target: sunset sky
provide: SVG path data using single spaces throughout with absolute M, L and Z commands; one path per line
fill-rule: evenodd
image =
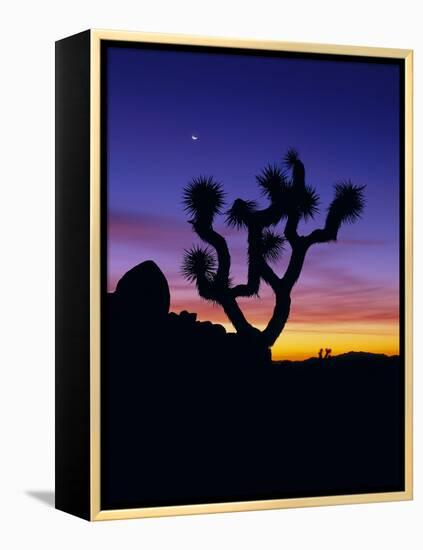
M 399 353 L 399 69 L 397 65 L 188 52 L 178 52 L 109 47 L 107 56 L 108 250 L 108 290 L 113 291 L 118 280 L 126 271 L 141 261 L 153 259 L 170 281 L 171 309 L 197 312 L 200 319 L 221 323 L 232 330 L 221 308 L 199 299 L 195 287 L 181 277 L 180 268 L 184 249 L 199 241 L 187 223 L 181 202 L 182 188 L 194 175 L 212 175 L 225 186 L 228 206 L 237 198 L 258 199 L 261 205 L 266 204 L 257 187 L 255 177 L 267 163 L 280 162 L 287 148 L 296 147 L 305 165 L 307 183 L 316 187 L 321 197 L 321 214 L 299 229 L 305 233 L 323 224 L 325 211 L 331 199 L 333 183 L 349 178 L 355 183 L 366 186 L 366 208 L 362 219 L 356 224 L 342 227 L 337 243 L 316 245 L 309 251 L 301 277 L 293 292 L 291 316 L 285 329 L 273 348 L 273 358 L 303 358 L 315 355 L 320 347 L 329 347 L 337 354 L 352 350 Z M 235 283 L 246 281 L 246 234 L 225 228 L 222 216 L 215 225 L 227 237 L 232 254 L 232 275 Z M 259 298 L 238 301 L 249 320 L 260 329 L 266 324 L 273 308 L 272 292 L 263 284 Z M 275 268 L 281 276 L 290 253 L 288 248 Z

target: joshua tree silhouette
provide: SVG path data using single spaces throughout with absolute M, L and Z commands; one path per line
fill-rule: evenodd
M 184 253 L 182 272 L 188 281 L 195 282 L 200 297 L 220 305 L 239 334 L 257 338 L 266 347 L 272 346 L 284 328 L 289 316 L 291 301 L 291 292 L 301 273 L 307 252 L 313 244 L 336 241 L 341 224 L 355 222 L 361 215 L 364 205 L 364 186 L 358 186 L 347 180 L 334 185 L 334 197 L 328 208 L 324 227 L 312 231 L 305 236 L 298 233 L 300 219 L 309 220 L 318 212 L 319 197 L 315 189 L 306 184 L 304 166 L 296 150 L 290 149 L 285 156 L 282 166 L 268 165 L 255 179 L 270 203 L 265 209 L 259 209 L 255 201 L 236 199 L 227 212 L 226 223 L 229 227 L 246 230 L 248 243 L 248 275 L 246 284 L 233 285 L 230 275 L 231 259 L 226 239 L 214 229 L 213 223 L 216 216 L 223 213 L 225 194 L 222 185 L 210 177 L 201 176 L 192 180 L 183 190 L 183 202 L 185 210 L 190 217 L 189 222 L 206 247 L 194 246 Z M 261 280 L 270 286 L 275 296 L 275 304 L 272 316 L 264 330 L 260 332 L 247 321 L 237 302 L 237 298 L 258 296 Z M 270 264 L 277 260 L 285 247 L 287 241 L 292 252 L 285 273 L 279 277 Z M 284 224 L 283 236 L 273 229 L 283 220 Z

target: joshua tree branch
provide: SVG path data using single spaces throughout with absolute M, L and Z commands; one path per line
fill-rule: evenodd
M 247 284 L 239 284 L 231 289 L 231 294 L 235 297 L 249 297 L 258 293 L 260 284 L 260 255 L 262 232 L 261 228 L 251 222 L 248 226 L 248 275 Z
M 289 316 L 291 302 L 290 293 L 279 291 L 276 295 L 275 307 L 271 318 L 267 326 L 263 331 L 263 336 L 267 346 L 272 346 L 283 330 Z
M 286 216 L 286 211 L 284 206 L 280 200 L 276 202 L 272 202 L 267 208 L 254 212 L 253 217 L 255 223 L 263 228 L 268 227 L 272 225 L 276 225 L 282 218 Z
M 212 283 L 205 278 L 197 281 L 197 285 L 200 295 L 206 299 L 213 300 L 217 302 L 221 305 L 237 332 L 242 333 L 254 330 L 254 328 L 247 320 L 238 305 L 229 287 L 229 278 L 231 262 L 228 246 L 225 238 L 214 230 L 211 223 L 201 223 L 201 221 L 194 221 L 193 226 L 195 231 L 200 238 L 215 249 L 218 260 L 218 265 L 216 275 Z
M 306 238 L 308 247 L 316 243 L 322 243 L 337 240 L 337 236 L 341 226 L 346 223 L 352 223 L 356 221 L 360 218 L 365 205 L 364 194 L 365 186 L 357 186 L 348 180 L 334 185 L 334 198 L 329 207 L 324 228 L 313 231 Z
M 261 269 L 261 275 L 263 279 L 272 289 L 275 293 L 278 291 L 281 281 L 274 271 L 265 260 L 262 260 Z
M 216 277 L 215 281 L 221 285 L 228 285 L 231 262 L 228 246 L 225 238 L 214 230 L 211 223 L 207 224 L 200 221 L 194 221 L 192 224 L 195 231 L 202 240 L 212 246 L 216 251 L 218 262 Z
M 235 298 L 228 294 L 224 297 L 219 302 L 223 308 L 227 316 L 238 333 L 246 333 L 251 332 L 255 330 L 253 326 L 248 322 L 237 303 Z
M 268 264 L 263 257 L 262 242 L 263 234 L 263 230 L 268 227 L 279 222 L 286 213 L 284 209 L 280 203 L 271 203 L 267 208 L 260 210 L 250 211 L 243 220 L 248 230 L 248 277 L 247 284 L 242 284 L 235 286 L 232 290 L 232 294 L 236 297 L 248 297 L 258 293 L 260 285 L 261 276 L 271 286 L 277 286 L 279 279 Z
M 196 278 L 196 284 L 198 292 L 201 297 L 206 300 L 215 300 L 215 294 L 212 283 L 208 280 L 206 276 L 198 274 Z
M 294 247 L 299 238 L 297 230 L 300 217 L 297 212 L 291 212 L 288 216 L 284 232 L 285 237 L 292 247 Z
M 284 275 L 281 280 L 281 285 L 286 291 L 290 292 L 297 281 L 301 273 L 303 266 L 308 247 L 303 237 L 299 237 L 299 239 L 292 250 L 291 257 L 288 266 Z
M 322 228 L 312 231 L 308 236 L 304 237 L 308 247 L 314 244 L 319 243 L 324 243 L 329 242 L 336 239 L 336 234 L 331 233 L 327 228 Z
M 290 312 L 291 299 L 290 295 L 293 287 L 297 281 L 300 275 L 308 248 L 303 237 L 299 237 L 292 246 L 291 257 L 284 276 L 280 279 L 275 275 L 269 266 L 265 266 L 262 272 L 263 279 L 270 285 L 275 295 L 275 305 L 271 319 L 263 332 L 264 338 L 268 346 L 272 346 L 284 328 Z

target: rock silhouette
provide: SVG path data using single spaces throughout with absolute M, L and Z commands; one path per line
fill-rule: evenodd
M 198 363 L 198 356 L 206 355 L 210 361 L 221 362 L 222 358 L 229 359 L 233 365 L 243 365 L 246 357 L 251 362 L 254 357 L 259 366 L 271 362 L 270 350 L 258 346 L 252 337 L 247 338 L 243 335 L 227 334 L 224 326 L 207 321 L 201 322 L 197 320 L 197 314 L 183 311 L 179 314 L 169 313 L 170 295 L 168 282 L 159 267 L 153 261 L 146 261 L 139 264 L 126 273 L 119 281 L 116 287 L 116 291 L 108 296 L 109 306 L 109 321 L 112 326 L 110 333 L 117 335 L 129 350 L 133 350 L 133 345 L 138 346 L 140 338 L 145 337 L 142 354 L 156 353 L 150 349 L 154 343 L 154 350 L 158 350 L 162 346 L 161 342 L 166 342 L 166 346 L 184 353 L 184 361 L 188 364 Z M 131 336 L 134 331 L 138 335 L 135 339 Z
M 332 357 L 330 369 L 318 357 L 302 362 L 272 362 L 269 353 L 250 336 L 226 332 L 223 326 L 199 321 L 194 312 L 169 313 L 169 288 L 162 271 L 152 262 L 143 262 L 123 276 L 114 293 L 107 295 L 105 306 L 107 313 L 102 335 L 102 434 L 102 505 L 104 509 L 164 505 L 393 491 L 403 489 L 403 370 L 400 358 L 360 353 Z
M 168 282 L 159 267 L 152 261 L 144 261 L 131 269 L 119 280 L 113 298 L 117 308 L 121 309 L 124 313 L 130 315 L 132 323 L 132 317 L 139 317 L 140 322 L 157 322 L 164 321 L 169 311 L 170 303 L 170 294 Z

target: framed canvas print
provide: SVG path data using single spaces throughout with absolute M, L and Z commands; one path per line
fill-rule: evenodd
M 411 237 L 412 133 L 412 51 L 404 50 L 235 40 L 92 30 L 56 42 L 56 507 L 86 519 L 95 520 L 411 499 L 412 495 Z

